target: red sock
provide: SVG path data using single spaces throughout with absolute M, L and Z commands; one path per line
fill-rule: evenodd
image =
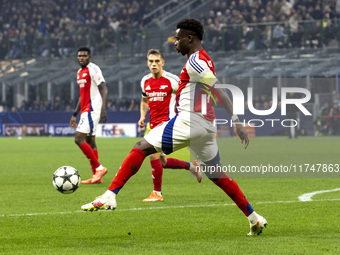
M 92 167 L 93 176 L 96 172 L 96 169 L 91 163 L 91 169 Z M 93 150 L 94 153 L 97 159 L 98 162 L 98 150 Z
M 98 160 L 90 145 L 86 142 L 83 143 L 83 144 L 79 146 L 80 148 L 88 159 L 89 159 L 91 166 L 93 174 L 95 174 L 95 169 L 101 164 L 98 161 Z
M 117 194 L 122 187 L 123 187 L 130 177 L 136 173 L 139 169 L 143 162 L 146 156 L 145 155 L 142 150 L 141 150 L 137 148 L 133 148 L 123 162 L 119 170 L 108 189 L 112 191 L 116 194 Z
M 158 160 L 152 160 L 150 161 L 152 169 L 152 175 L 154 187 L 154 191 L 161 191 L 162 180 L 163 168 L 160 159 L 156 159 Z
M 213 182 L 222 189 L 236 204 L 243 212 L 246 216 L 248 216 L 254 211 L 253 209 L 248 202 L 243 193 L 235 181 L 224 173 L 223 174 L 216 182 Z
M 190 163 L 189 163 L 185 161 L 180 160 L 173 158 L 167 158 L 167 162 L 164 168 L 179 169 L 185 169 L 189 170 L 190 166 Z
M 97 149 L 92 151 L 94 152 L 94 153 L 98 161 L 99 156 L 98 155 L 98 150 Z

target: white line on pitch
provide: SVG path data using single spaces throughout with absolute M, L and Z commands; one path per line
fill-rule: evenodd
M 315 191 L 310 193 L 306 193 L 298 197 L 299 200 L 303 202 L 310 201 L 314 201 L 310 198 L 315 195 L 318 194 L 331 192 L 340 191 L 340 188 L 336 188 L 336 189 L 327 190 Z
M 236 206 L 235 205 L 234 203 L 230 204 L 219 204 L 197 205 L 185 205 L 181 206 L 155 207 L 142 207 L 138 208 L 120 209 L 119 209 L 114 210 L 118 212 L 123 211 L 133 211 L 152 210 L 173 209 L 190 208 L 211 207 Z M 15 214 L 4 214 L 0 215 L 0 217 L 14 217 L 31 216 L 52 215 L 62 214 L 83 213 L 88 213 L 90 212 L 76 211 L 72 211 L 68 212 L 59 212 L 41 213 L 37 213 Z M 288 203 L 301 203 L 301 201 L 265 201 L 263 202 L 254 202 L 251 204 L 269 204 Z M 312 200 L 311 202 L 335 201 L 340 201 L 340 197 L 339 199 L 328 199 Z M 100 212 L 108 211 L 112 211 L 110 210 L 101 210 Z

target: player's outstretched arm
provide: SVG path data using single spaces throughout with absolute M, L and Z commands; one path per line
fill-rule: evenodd
M 101 123 L 106 123 L 107 119 L 106 108 L 107 106 L 107 102 L 108 90 L 107 86 L 105 82 L 103 82 L 98 86 L 99 88 L 101 93 L 102 99 L 102 106 L 100 119 Z
M 222 105 L 226 110 L 229 114 L 231 116 L 236 116 L 234 115 L 233 114 L 233 107 L 232 102 L 225 90 L 220 88 L 217 88 L 216 91 L 220 97 L 222 104 Z M 249 144 L 249 139 L 247 133 L 242 124 L 235 124 L 236 128 L 236 132 L 239 137 L 240 137 L 242 145 L 244 141 L 244 144 L 246 150 Z M 232 117 L 234 123 L 240 122 L 238 118 L 236 118 Z

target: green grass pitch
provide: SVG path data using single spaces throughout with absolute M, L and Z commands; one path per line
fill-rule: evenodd
M 52 173 L 63 164 L 75 167 L 84 179 L 90 178 L 91 172 L 88 161 L 75 144 L 72 138 L 41 138 L 25 137 L 21 139 L 15 138 L 0 138 L 1 173 L 0 186 L 0 254 L 338 254 L 340 249 L 340 225 L 339 220 L 340 190 L 314 195 L 311 202 L 299 202 L 298 197 L 303 194 L 316 191 L 337 189 L 340 187 L 339 174 L 330 178 L 314 178 L 313 172 L 296 178 L 287 175 L 257 176 L 262 178 L 235 177 L 237 182 L 256 211 L 267 219 L 269 224 L 260 236 L 250 237 L 246 236 L 249 230 L 248 221 L 228 197 L 205 177 L 200 185 L 187 171 L 165 169 L 163 177 L 163 190 L 164 202 L 150 203 L 141 203 L 153 190 L 149 158 L 145 161 L 138 173 L 133 177 L 120 192 L 117 198 L 118 208 L 114 211 L 82 212 L 80 206 L 91 201 L 106 190 L 123 160 L 138 139 L 130 138 L 108 139 L 97 139 L 100 162 L 109 168 L 109 172 L 103 179 L 105 183 L 96 185 L 81 185 L 75 193 L 67 195 L 57 192 L 52 185 Z M 252 138 L 248 149 L 244 150 L 239 140 L 232 138 L 219 138 L 221 159 L 223 164 L 231 164 L 238 168 L 243 165 L 339 164 L 340 137 L 301 137 L 295 140 L 290 140 L 285 137 Z M 182 150 L 170 156 L 189 160 L 188 150 Z

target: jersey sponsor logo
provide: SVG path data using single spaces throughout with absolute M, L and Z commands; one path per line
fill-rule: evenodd
M 154 101 L 152 102 L 159 101 L 164 101 L 164 99 L 167 95 L 169 93 L 165 92 L 152 92 L 150 93 L 146 92 L 147 96 L 148 96 L 148 100 L 151 102 Z
M 145 89 L 146 90 L 151 90 L 151 88 L 149 84 Z
M 79 86 L 80 87 L 84 87 L 85 85 L 86 82 L 87 84 L 87 80 L 85 79 L 80 79 L 78 80 L 77 81 L 77 82 Z
M 168 87 L 168 85 L 162 85 L 161 84 L 160 89 L 164 89 Z

